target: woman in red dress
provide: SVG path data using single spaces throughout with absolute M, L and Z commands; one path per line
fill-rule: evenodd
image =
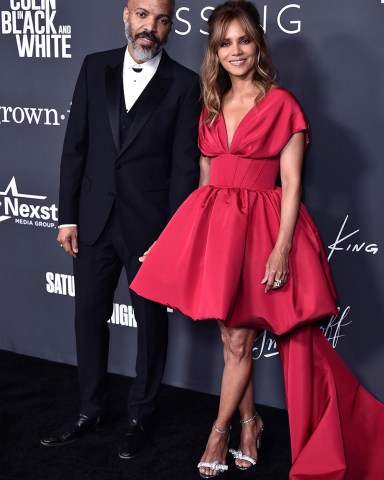
M 315 225 L 300 200 L 303 154 L 308 137 L 306 120 L 300 106 L 291 93 L 277 86 L 258 12 L 250 1 L 240 0 L 227 2 L 215 8 L 209 20 L 208 49 L 203 63 L 202 78 L 204 105 L 200 122 L 199 143 L 202 154 L 200 187 L 183 203 L 153 247 L 141 257 L 145 262 L 130 287 L 139 294 L 178 310 L 196 320 L 217 319 L 224 347 L 224 366 L 219 410 L 198 468 L 202 478 L 214 477 L 227 470 L 226 460 L 232 415 L 239 409 L 242 427 L 239 447 L 230 450 L 239 469 L 249 469 L 256 464 L 264 424 L 254 407 L 252 377 L 252 348 L 259 329 L 266 329 L 276 334 L 282 361 L 290 423 L 292 458 L 291 479 L 362 480 L 378 480 L 384 471 L 384 450 L 377 429 L 384 426 L 383 406 L 366 392 L 348 370 L 317 327 L 316 320 L 337 313 L 336 296 L 325 253 Z M 368 411 L 375 416 L 375 425 L 368 421 Z M 279 173 L 282 187 L 275 185 Z

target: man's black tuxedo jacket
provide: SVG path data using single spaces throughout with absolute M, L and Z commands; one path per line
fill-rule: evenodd
M 197 74 L 175 62 L 163 51 L 158 70 L 138 100 L 135 116 L 124 145 L 120 147 L 120 101 L 122 93 L 123 64 L 125 48 L 88 55 L 85 59 L 76 85 L 63 148 L 60 181 L 59 224 L 78 224 L 80 242 L 90 245 L 94 244 L 105 226 L 113 204 L 116 200 L 121 229 L 129 250 L 133 255 L 141 255 L 159 235 L 169 218 L 188 195 L 197 186 L 199 153 L 197 143 L 198 122 L 200 111 L 200 88 Z

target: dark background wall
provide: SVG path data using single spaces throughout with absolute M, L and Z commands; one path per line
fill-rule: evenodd
M 327 249 L 340 298 L 340 315 L 324 323 L 324 333 L 362 383 L 376 396 L 384 401 L 383 368 L 384 307 L 383 303 L 384 267 L 382 244 L 384 229 L 383 214 L 384 58 L 382 52 L 384 41 L 384 0 L 316 0 L 294 3 L 275 0 L 257 2 L 282 85 L 292 90 L 302 104 L 311 123 L 312 142 L 304 170 L 304 200 L 319 227 Z M 122 19 L 123 0 L 80 2 L 73 0 L 1 0 L 0 8 L 0 348 L 66 363 L 76 364 L 73 322 L 73 283 L 71 263 L 56 244 L 59 161 L 72 93 L 83 57 L 92 52 L 122 46 L 125 42 Z M 212 322 L 196 323 L 171 312 L 169 361 L 164 379 L 165 383 L 218 394 L 222 365 L 222 355 L 217 327 Z M 176 1 L 177 10 L 172 34 L 166 50 L 176 59 L 198 72 L 206 40 L 206 19 L 218 0 Z M 115 299 L 115 312 L 111 322 L 110 371 L 134 376 L 136 330 L 125 279 L 121 279 Z M 283 386 L 278 356 L 272 336 L 261 333 L 255 345 L 256 401 L 269 405 L 284 406 Z

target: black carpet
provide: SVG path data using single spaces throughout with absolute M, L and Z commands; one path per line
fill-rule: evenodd
M 213 421 L 217 411 L 218 397 L 162 385 L 160 394 L 154 434 L 150 444 L 138 457 L 130 460 L 119 460 L 117 453 L 120 438 L 125 420 L 125 402 L 130 380 L 120 375 L 110 375 L 110 414 L 97 431 L 69 445 L 60 447 L 45 447 L 40 445 L 39 439 L 59 426 L 66 423 L 77 415 L 77 375 L 74 367 L 7 352 L 0 350 L 0 480 L 7 480 L 121 480 L 196 480 L 200 479 L 196 466 L 203 451 Z M 287 480 L 290 466 L 290 454 L 288 420 L 286 411 L 263 406 L 257 406 L 265 425 L 258 465 L 246 473 L 236 470 L 232 459 L 228 456 L 229 471 L 217 478 L 225 480 Z M 233 448 L 238 448 L 239 424 L 235 418 L 230 443 Z

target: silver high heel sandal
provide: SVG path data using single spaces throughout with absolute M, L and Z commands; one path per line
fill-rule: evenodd
M 213 478 L 228 470 L 228 466 L 225 464 L 221 464 L 217 461 L 212 461 L 214 462 L 200 462 L 197 466 L 198 469 L 203 468 L 208 468 L 213 470 L 217 472 L 212 475 L 207 475 L 199 472 L 201 478 L 208 479 Z M 232 427 L 230 425 L 228 429 L 222 430 L 216 426 L 214 422 L 213 427 L 213 428 L 216 432 L 220 434 L 224 434 L 229 433 Z M 229 441 L 229 435 L 228 437 L 228 443 Z
M 243 470 L 248 470 L 252 467 L 257 463 L 256 459 L 244 454 L 242 451 L 238 450 L 230 449 L 229 451 L 233 456 L 235 460 L 244 460 L 250 463 L 249 467 L 240 466 L 235 463 L 236 468 Z M 261 446 L 261 438 L 264 428 L 263 422 L 260 431 L 256 440 L 256 445 L 257 451 Z M 257 411 L 253 417 L 244 421 L 240 420 L 241 425 L 247 424 L 253 421 L 257 422 L 255 418 L 260 417 Z

